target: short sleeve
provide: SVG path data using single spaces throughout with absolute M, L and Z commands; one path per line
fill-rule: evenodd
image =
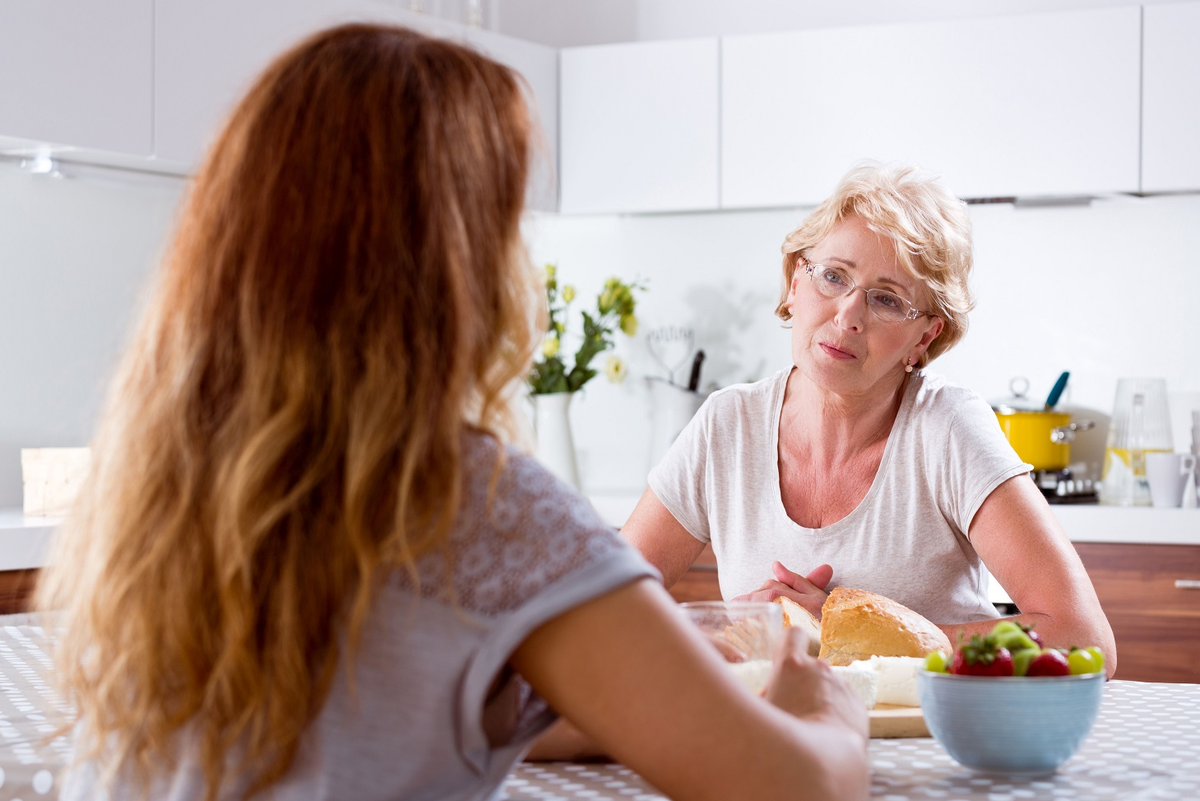
M 708 398 L 675 440 L 659 464 L 652 469 L 648 478 L 649 487 L 664 506 L 687 531 L 699 541 L 707 543 L 711 541 L 706 492 L 708 473 L 710 440 L 715 404 L 713 395 Z
M 1011 478 L 1031 471 L 1033 466 L 1022 461 L 1004 435 L 990 406 L 980 396 L 972 395 L 956 407 L 948 430 L 945 457 L 941 465 L 941 487 L 947 488 L 948 493 L 942 503 L 950 518 L 969 537 L 969 526 L 975 514 L 986 499 L 999 485 Z
M 564 613 L 639 579 L 648 578 L 661 583 L 661 576 L 633 549 L 612 532 L 617 545 L 598 558 L 557 577 L 519 607 L 492 621 L 492 627 L 469 663 L 460 689 L 457 724 L 460 734 L 463 759 L 483 769 L 493 757 L 483 728 L 482 717 L 488 693 L 493 681 L 523 641 L 537 628 Z M 518 728 L 512 733 L 516 750 L 546 727 L 556 717 L 544 700 L 532 692 L 523 678 L 516 677 L 523 700 Z

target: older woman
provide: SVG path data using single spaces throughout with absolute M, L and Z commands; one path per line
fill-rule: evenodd
M 1051 644 L 1098 644 L 1106 654 L 1110 675 L 1117 663 L 1113 635 L 1083 566 L 1021 461 L 1005 439 L 987 402 L 925 370 L 925 365 L 963 338 L 972 301 L 966 281 L 972 264 L 970 223 L 964 205 L 941 185 L 911 169 L 868 165 L 853 169 L 783 245 L 784 287 L 776 315 L 791 323 L 792 366 L 764 380 L 715 392 L 650 476 L 648 487 L 623 532 L 661 572 L 669 588 L 711 542 L 719 565 L 721 592 L 726 598 L 765 599 L 785 594 L 818 615 L 827 590 L 836 585 L 866 589 L 892 597 L 941 625 L 951 639 L 990 629 L 998 614 L 987 598 L 985 566 L 1007 590 L 1027 622 Z

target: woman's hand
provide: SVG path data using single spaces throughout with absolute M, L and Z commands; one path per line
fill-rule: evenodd
M 756 591 L 731 599 L 738 601 L 761 601 L 770 602 L 781 596 L 785 596 L 805 607 L 812 614 L 819 619 L 822 606 L 827 596 L 825 589 L 832 578 L 833 572 L 832 567 L 826 564 L 818 566 L 806 576 L 790 571 L 777 561 L 772 564 L 773 578 L 768 580 Z
M 767 700 L 779 708 L 797 717 L 836 725 L 867 738 L 869 734 L 869 717 L 865 706 L 844 681 L 837 678 L 826 663 L 807 655 L 808 636 L 798 627 L 785 629 L 785 637 L 775 661 L 772 677 L 765 695 Z

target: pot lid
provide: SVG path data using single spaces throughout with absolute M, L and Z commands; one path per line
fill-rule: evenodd
M 1001 399 L 994 399 L 990 401 L 993 410 L 1000 413 L 1033 412 L 1046 412 L 1045 403 L 1026 396 L 1031 383 L 1024 377 L 1016 377 L 1011 380 L 1009 385 L 1012 395 Z

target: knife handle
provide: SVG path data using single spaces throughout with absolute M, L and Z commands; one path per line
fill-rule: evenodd
M 694 358 L 688 385 L 688 390 L 692 392 L 696 392 L 699 384 L 701 366 L 705 358 L 705 354 L 703 350 L 698 350 Z

